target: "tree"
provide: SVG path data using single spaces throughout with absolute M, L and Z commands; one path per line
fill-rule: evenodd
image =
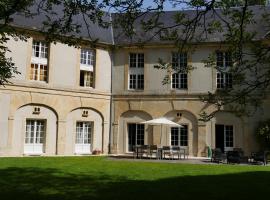
M 259 124 L 257 131 L 257 137 L 262 144 L 267 148 L 269 149 L 270 147 L 270 120 L 266 120 L 268 121 L 264 121 Z
M 104 14 L 105 14 L 102 9 L 107 4 L 106 1 L 100 3 L 94 0 L 90 1 L 83 1 L 67 0 L 63 1 L 57 0 L 1 0 L 0 3 L 0 86 L 11 82 L 8 80 L 14 76 L 14 75 L 19 73 L 11 58 L 7 58 L 6 54 L 9 50 L 6 45 L 10 38 L 14 38 L 22 40 L 26 40 L 29 37 L 28 32 L 16 27 L 16 19 L 21 18 L 34 20 L 41 15 L 43 16 L 42 27 L 37 31 L 45 37 L 48 42 L 53 42 L 60 41 L 67 44 L 76 46 L 77 45 L 84 40 L 76 35 L 80 31 L 83 23 L 88 28 L 90 23 L 96 23 L 103 27 L 108 26 L 108 22 L 102 19 Z M 80 24 L 74 21 L 76 15 L 81 15 L 84 20 Z M 92 39 L 88 44 L 92 45 L 98 41 Z M 91 40 L 91 35 L 90 31 L 88 36 Z
M 221 90 L 209 91 L 208 95 L 199 96 L 206 105 L 214 105 L 215 110 L 206 110 L 201 113 L 201 118 L 206 121 L 210 119 L 218 112 L 225 109 L 240 116 L 252 114 L 269 96 L 270 74 L 270 59 L 269 34 L 260 35 L 260 24 L 264 24 L 263 30 L 270 30 L 270 8 L 262 5 L 253 7 L 249 5 L 264 4 L 265 1 L 257 0 L 154 0 L 151 6 L 144 6 L 145 0 L 93 0 L 89 1 L 83 0 L 67 0 L 63 1 L 55 0 L 2 0 L 0 4 L 0 21 L 4 21 L 0 27 L 1 38 L 0 43 L 0 84 L 7 83 L 13 73 L 17 73 L 16 69 L 11 60 L 5 57 L 7 49 L 4 45 L 10 37 L 18 37 L 24 40 L 28 35 L 19 29 L 14 28 L 12 24 L 14 14 L 19 13 L 25 17 L 35 18 L 40 14 L 44 15 L 43 27 L 40 31 L 49 42 L 61 41 L 70 45 L 78 46 L 83 41 L 93 46 L 98 42 L 98 38 L 92 38 L 88 30 L 90 40 L 86 41 L 77 36 L 84 24 L 87 28 L 92 22 L 107 29 L 111 25 L 110 21 L 104 20 L 105 10 L 113 10 L 118 13 L 113 15 L 113 25 L 118 32 L 140 47 L 158 37 L 161 41 L 170 42 L 177 46 L 179 53 L 196 51 L 196 45 L 208 41 L 213 42 L 213 37 L 218 35 L 220 46 L 226 47 L 227 57 L 230 61 L 227 67 L 216 64 L 217 56 L 216 52 L 209 55 L 208 59 L 204 60 L 205 67 L 215 68 L 218 72 L 230 74 L 232 81 L 232 87 L 224 86 Z M 157 68 L 169 71 L 181 72 L 182 71 L 189 72 L 194 69 L 190 66 L 184 69 L 176 67 L 160 59 Z M 170 3 L 180 11 L 175 12 L 169 23 L 163 19 L 165 3 Z M 74 20 L 78 15 L 82 16 L 82 23 Z M 167 75 L 162 82 L 166 84 L 171 81 Z M 61 6 L 61 15 L 58 7 Z M 140 37 L 146 35 L 150 37 Z
M 164 22 L 162 15 L 163 15 L 162 4 L 156 7 L 156 12 L 152 13 L 145 11 L 127 13 L 124 17 L 119 19 L 124 25 L 129 19 L 129 14 L 141 22 L 141 29 L 151 33 L 148 39 L 144 34 L 144 41 L 136 40 L 141 45 L 157 37 L 164 41 L 173 41 L 175 45 L 178 49 L 179 53 L 188 52 L 193 52 L 196 48 L 196 44 L 207 42 L 215 42 L 211 39 L 217 36 L 220 47 L 217 51 L 222 51 L 222 47 L 226 49 L 226 66 L 217 64 L 217 52 L 209 55 L 208 59 L 204 60 L 205 67 L 210 67 L 215 69 L 220 73 L 230 77 L 232 83 L 226 84 L 220 89 L 213 91 L 209 91 L 207 95 L 201 95 L 200 98 L 207 105 L 214 105 L 215 110 L 204 110 L 201 114 L 201 120 L 207 121 L 214 117 L 217 112 L 224 110 L 232 112 L 238 116 L 248 116 L 253 114 L 261 106 L 265 99 L 269 99 L 270 79 L 270 47 L 269 43 L 270 17 L 270 8 L 263 5 L 251 7 L 248 5 L 262 4 L 262 1 L 253 1 L 245 0 L 241 1 L 213 0 L 198 0 L 188 1 L 181 0 L 177 1 L 170 1 L 175 7 L 193 9 L 192 15 L 189 11 L 176 12 L 174 15 L 174 23 Z M 193 69 L 190 65 L 184 70 L 162 60 L 159 61 L 158 69 L 177 72 L 188 72 Z M 136 28 L 130 23 L 127 36 L 131 38 L 135 38 L 141 33 L 135 32 Z M 162 80 L 164 84 L 170 83 L 169 75 Z M 264 33 L 260 32 L 263 28 L 267 28 Z M 232 8 L 236 4 L 241 6 Z M 163 3 L 165 1 L 158 1 Z

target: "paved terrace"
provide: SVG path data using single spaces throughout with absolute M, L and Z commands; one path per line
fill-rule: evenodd
M 173 160 L 168 158 L 164 159 L 158 159 L 154 158 L 150 159 L 146 157 L 145 157 L 141 159 L 134 158 L 133 155 L 127 154 L 123 154 L 119 155 L 119 154 L 117 155 L 111 155 L 107 158 L 110 160 L 119 161 L 125 161 L 140 162 L 144 162 L 163 163 L 176 163 L 181 164 L 179 163 L 188 164 L 197 164 L 216 165 L 229 165 L 226 163 L 217 163 L 211 162 L 211 158 L 201 157 L 194 157 L 190 156 L 186 159 L 173 159 Z M 235 165 L 260 165 L 264 166 L 263 165 L 262 163 L 242 163 L 240 164 L 232 164 Z M 269 163 L 268 166 L 270 165 Z

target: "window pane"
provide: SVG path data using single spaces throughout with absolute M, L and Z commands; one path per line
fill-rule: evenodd
M 144 89 L 144 75 L 143 74 L 139 74 L 138 76 L 137 74 L 138 80 L 138 84 L 137 89 Z
M 223 60 L 223 52 L 217 51 L 216 55 L 217 61 L 216 61 L 218 69 L 219 68 L 223 68 L 224 67 Z
M 44 143 L 45 129 L 45 121 L 41 120 L 26 120 L 26 125 L 25 142 L 27 144 L 42 144 Z
M 144 68 L 144 54 L 138 54 L 138 68 Z
M 179 128 L 173 127 L 171 129 L 171 145 L 174 146 L 179 146 Z
M 77 122 L 76 127 L 76 144 L 89 144 L 91 143 L 91 139 L 92 123 L 90 122 Z
M 231 67 L 232 65 L 232 60 L 231 53 L 229 52 L 225 52 L 225 66 L 227 67 Z
M 172 66 L 174 70 L 182 72 L 186 72 L 185 69 L 186 71 L 187 65 L 187 53 L 173 53 L 172 56 Z
M 233 131 L 233 126 L 228 125 L 224 127 L 225 129 L 225 143 L 226 147 L 232 147 L 234 146 Z
M 181 125 L 184 127 L 180 127 L 180 146 L 188 146 L 188 126 L 186 125 Z
M 137 133 L 136 131 L 137 137 L 137 139 L 136 144 L 139 145 L 144 145 L 144 127 L 145 129 L 144 124 L 136 124 L 137 128 Z
M 136 66 L 137 61 L 136 57 L 137 59 L 137 54 L 131 53 L 130 52 L 129 58 L 130 68 L 136 68 L 137 64 Z
M 94 51 L 89 49 L 81 49 L 81 54 L 80 63 L 86 65 L 93 66 L 94 64 Z
M 135 74 L 131 74 L 130 76 L 129 85 L 129 89 L 136 89 L 136 75 Z
M 85 71 L 81 70 L 80 73 L 80 86 L 85 87 L 94 87 L 94 73 L 90 71 Z
M 48 46 L 46 42 L 40 41 L 33 41 L 32 51 L 32 55 L 33 57 L 42 58 L 47 58 L 48 56 Z

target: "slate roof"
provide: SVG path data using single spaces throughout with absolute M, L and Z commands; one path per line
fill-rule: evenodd
M 137 19 L 134 26 L 135 32 L 136 33 L 134 37 L 130 38 L 124 35 L 121 28 L 114 28 L 114 35 L 115 43 L 119 45 L 129 45 L 139 43 L 145 41 L 149 44 L 164 44 L 173 43 L 173 41 L 166 40 L 162 40 L 159 34 L 155 34 L 158 29 L 154 29 L 150 31 L 145 32 L 142 28 L 141 21 L 145 22 L 151 18 L 153 18 L 154 13 L 148 13 L 143 16 Z M 248 25 L 246 30 L 249 32 L 253 32 L 256 31 L 256 39 L 260 40 L 266 37 L 266 35 L 270 33 L 270 24 L 267 24 L 265 20 L 262 19 L 262 15 L 266 13 L 270 14 L 270 7 L 256 6 L 251 6 L 247 9 L 251 10 L 254 15 L 253 18 L 255 23 Z M 167 11 L 159 16 L 159 22 L 163 23 L 166 27 L 175 25 L 175 19 L 174 21 L 175 15 L 180 11 Z M 207 39 L 204 34 L 200 41 L 209 42 L 217 42 L 224 41 L 224 32 L 214 32 L 213 34 L 208 34 Z M 219 19 L 218 15 L 222 16 L 221 11 L 216 9 L 217 14 L 212 12 L 207 13 L 206 18 L 206 24 L 214 20 L 217 20 L 221 22 L 224 31 L 227 29 L 224 23 Z M 196 12 L 193 10 L 188 10 L 186 11 L 181 11 L 185 16 L 190 19 L 194 18 Z M 202 34 L 203 27 L 197 27 L 194 38 L 193 42 L 197 42 L 196 39 Z M 179 25 L 176 30 L 181 34 L 184 27 Z M 114 21 L 120 16 L 117 14 L 112 15 Z
M 107 28 L 100 27 L 97 23 L 93 23 L 92 21 L 87 22 L 89 26 L 87 27 L 85 22 L 84 21 L 82 14 L 74 16 L 74 23 L 81 25 L 80 32 L 81 33 L 75 33 L 76 36 L 81 37 L 86 40 L 91 39 L 89 40 L 94 40 L 98 39 L 98 42 L 103 43 L 109 44 L 113 44 L 112 30 L 111 27 Z M 40 11 L 38 15 L 34 15 L 33 17 L 25 17 L 25 16 L 21 14 L 17 14 L 12 16 L 14 20 L 12 24 L 13 26 L 26 29 L 39 31 L 42 30 L 43 24 L 43 23 L 46 19 L 46 17 L 45 12 Z M 63 16 L 63 7 L 61 6 L 54 6 L 54 7 L 53 11 L 58 14 L 56 15 L 54 19 L 55 20 L 61 19 Z M 103 20 L 106 22 L 110 22 L 111 18 L 109 13 L 104 12 Z M 37 11 L 37 7 L 34 6 L 30 8 L 33 10 L 34 13 L 38 12 Z M 88 33 L 88 29 L 90 33 L 91 34 Z M 92 37 L 90 39 L 89 35 Z
M 155 35 L 155 30 L 154 29 L 150 31 L 146 32 L 142 29 L 141 21 L 146 21 L 156 13 L 148 13 L 141 17 L 137 19 L 134 24 L 134 28 L 136 35 L 131 39 L 124 34 L 122 29 L 114 27 L 103 28 L 93 22 L 89 22 L 89 30 L 83 22 L 83 15 L 76 15 L 74 21 L 81 25 L 81 33 L 76 33 L 78 37 L 81 37 L 85 39 L 89 39 L 93 40 L 98 39 L 98 42 L 103 43 L 109 44 L 124 45 L 131 45 L 147 41 L 147 44 L 164 44 L 173 43 L 173 41 L 168 41 L 160 39 L 160 35 Z M 254 21 L 256 22 L 246 28 L 249 32 L 257 31 L 256 39 L 262 39 L 266 37 L 270 32 L 270 25 L 265 23 L 262 19 L 262 13 L 270 13 L 270 7 L 254 6 L 250 6 L 249 8 L 254 14 Z M 41 30 L 42 26 L 42 22 L 46 19 L 44 13 L 40 13 L 40 14 L 32 18 L 26 18 L 19 14 L 14 15 L 13 18 L 14 18 L 13 25 L 21 28 L 33 30 Z M 174 25 L 175 23 L 174 16 L 179 11 L 166 11 L 159 16 L 159 22 L 160 22 L 167 26 Z M 219 42 L 224 40 L 223 32 L 215 32 L 207 37 L 203 42 Z M 112 14 L 112 19 L 109 13 L 104 12 L 104 21 L 108 22 L 112 21 L 114 25 L 118 17 L 123 17 L 122 15 L 116 14 Z M 207 23 L 214 19 L 219 19 L 215 13 L 208 13 L 206 17 L 206 21 Z M 63 16 L 63 12 L 62 8 L 58 6 L 53 10 L 57 13 L 57 17 L 61 18 Z M 182 11 L 185 15 L 185 16 L 190 18 L 195 15 L 195 10 L 188 10 L 186 11 Z M 194 42 L 200 34 L 202 29 L 198 28 L 195 33 L 195 37 Z M 183 27 L 177 27 L 178 31 L 182 31 Z M 89 38 L 88 29 L 90 32 L 91 38 Z M 218 10 L 216 10 L 218 14 L 222 13 Z M 224 23 L 221 25 L 224 26 Z

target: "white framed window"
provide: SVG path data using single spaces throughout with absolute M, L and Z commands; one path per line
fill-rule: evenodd
M 186 125 L 182 125 L 182 127 L 172 127 L 171 130 L 171 145 L 174 146 L 181 146 L 185 147 L 188 146 L 188 126 Z
M 89 87 L 93 88 L 94 86 L 94 74 L 95 56 L 95 51 L 90 49 L 81 49 L 80 64 L 80 86 L 85 87 Z
M 142 53 L 130 53 L 129 56 L 129 87 L 127 87 L 131 90 L 143 90 L 144 88 L 144 54 Z
M 232 60 L 231 53 L 229 52 L 216 51 L 216 62 L 217 68 L 216 81 L 217 89 L 221 89 L 232 88 L 233 81 L 232 80 L 232 74 L 229 72 L 228 72 L 233 63 Z
M 76 144 L 91 144 L 92 130 L 92 123 L 90 122 L 77 122 L 76 125 Z
M 177 72 L 172 74 L 171 83 L 172 89 L 187 89 L 188 87 L 188 82 L 187 63 L 187 53 L 172 53 L 172 67 L 174 71 L 176 71 Z
M 234 146 L 234 139 L 233 126 L 231 125 L 225 125 L 224 128 L 225 146 L 226 148 L 230 147 L 228 148 L 233 148 Z
M 93 127 L 93 122 L 87 122 L 80 121 L 76 122 L 76 132 L 75 149 L 75 153 L 78 154 L 89 154 L 91 153 L 91 149 Z
M 81 49 L 81 54 L 80 63 L 83 65 L 94 66 L 95 58 L 95 54 L 94 50 L 88 49 Z
M 48 45 L 47 43 L 43 41 L 39 41 L 33 40 L 32 49 L 32 53 L 30 70 L 29 77 L 30 80 L 45 82 L 48 82 Z
M 34 39 L 32 47 L 32 57 L 41 58 L 41 59 L 43 58 L 47 59 L 48 57 L 48 46 L 46 42 L 42 41 L 35 41 Z
M 47 65 L 41 64 L 36 64 L 32 63 L 31 65 L 30 74 L 30 80 L 33 80 L 46 82 L 48 78 L 48 74 Z
M 45 120 L 33 119 L 27 119 L 26 122 L 25 142 L 24 147 L 24 153 L 29 154 L 40 154 L 44 153 L 44 147 L 46 131 L 46 122 Z

